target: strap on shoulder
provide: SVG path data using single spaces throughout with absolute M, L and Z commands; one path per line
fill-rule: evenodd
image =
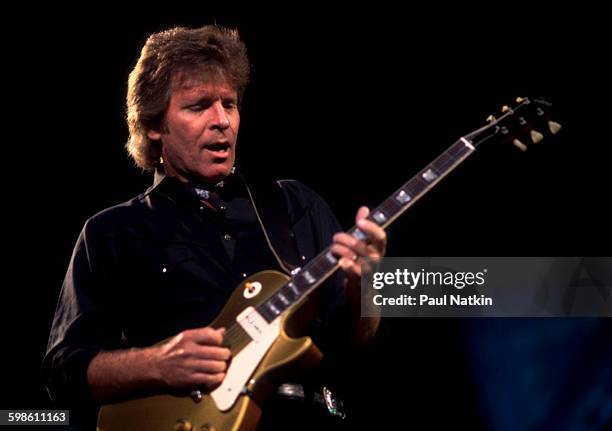
M 262 180 L 258 181 L 245 182 L 246 187 L 257 216 L 258 220 L 266 238 L 267 243 L 282 269 L 289 274 L 294 269 L 302 264 L 296 241 L 295 235 L 291 229 L 291 224 L 287 200 L 280 181 Z

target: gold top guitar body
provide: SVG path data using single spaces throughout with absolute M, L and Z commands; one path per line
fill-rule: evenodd
M 140 430 L 155 431 L 184 430 L 211 431 L 250 430 L 255 429 L 261 414 L 261 406 L 267 394 L 274 388 L 273 382 L 281 378 L 294 367 L 310 367 L 322 358 L 322 354 L 309 337 L 291 338 L 286 331 L 295 330 L 301 324 L 294 317 L 300 317 L 289 312 L 278 317 L 280 326 L 277 336 L 259 362 L 243 387 L 239 388 L 241 393 L 229 409 L 221 411 L 211 394 L 204 394 L 201 399 L 190 396 L 161 395 L 103 406 L 99 414 L 98 431 L 133 431 Z M 264 271 L 253 275 L 244 281 L 234 292 L 218 317 L 211 326 L 228 328 L 229 347 L 234 358 L 245 350 L 246 337 L 229 328 L 236 328 L 236 318 L 246 309 L 259 306 L 275 292 L 289 281 L 289 277 L 277 271 Z M 227 372 L 228 378 L 238 363 L 233 360 Z M 252 360 L 257 361 L 256 355 Z

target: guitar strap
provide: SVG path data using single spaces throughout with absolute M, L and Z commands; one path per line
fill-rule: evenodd
M 291 228 L 288 205 L 281 181 L 263 180 L 244 182 L 268 245 L 281 268 L 288 274 L 303 263 L 297 246 L 296 237 Z

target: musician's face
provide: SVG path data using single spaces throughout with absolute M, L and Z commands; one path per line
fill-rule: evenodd
M 235 161 L 236 142 L 240 120 L 237 104 L 237 93 L 222 76 L 217 75 L 212 78 L 203 79 L 195 74 L 175 78 L 172 93 L 165 116 L 165 127 L 160 131 L 148 131 L 149 139 L 161 140 L 164 165 L 167 175 L 176 176 L 184 181 L 191 180 L 210 182 L 217 182 L 229 175 Z

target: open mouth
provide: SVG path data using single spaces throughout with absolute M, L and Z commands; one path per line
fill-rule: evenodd
M 227 154 L 230 148 L 230 144 L 226 142 L 222 143 L 216 143 L 208 144 L 204 145 L 204 149 L 218 154 Z

